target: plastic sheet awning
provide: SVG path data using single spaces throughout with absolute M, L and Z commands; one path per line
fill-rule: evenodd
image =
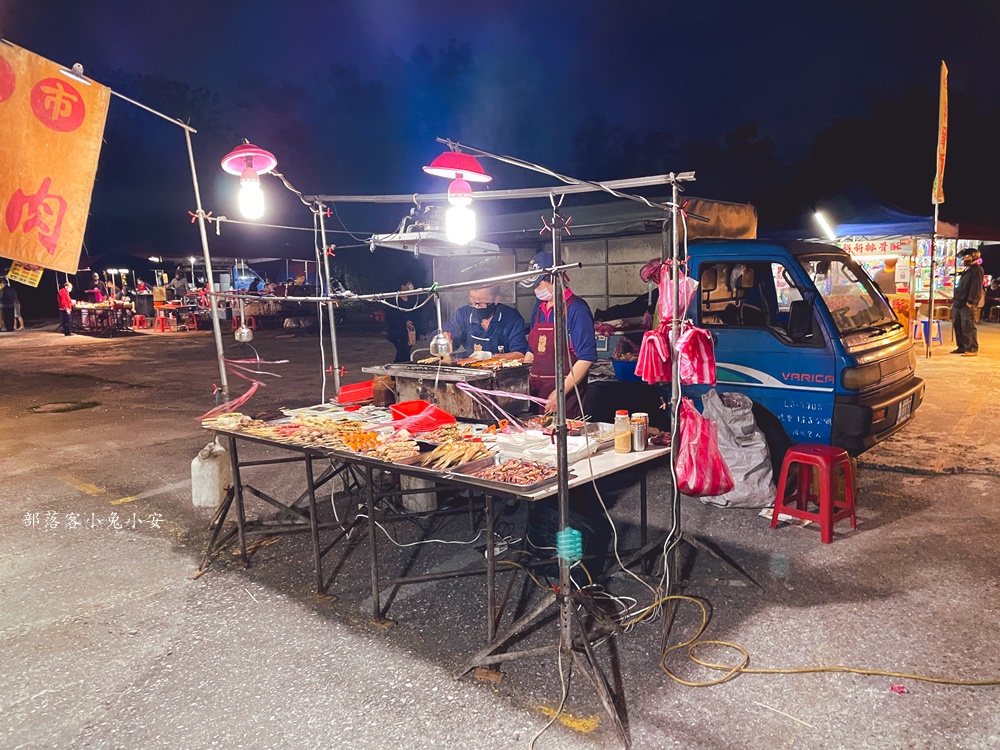
M 572 238 L 624 235 L 659 232 L 664 218 L 669 219 L 669 212 L 633 201 L 617 200 L 603 203 L 575 205 L 567 200 L 564 210 L 573 219 L 570 228 Z M 757 234 L 757 211 L 751 204 L 741 204 L 683 196 L 687 212 L 709 218 L 708 223 L 689 218 L 687 222 L 690 239 L 708 238 L 755 239 Z M 504 247 L 548 240 L 549 235 L 540 236 L 539 231 L 543 226 L 541 217 L 552 212 L 547 205 L 534 210 L 515 213 L 498 213 L 490 215 L 480 215 L 481 238 Z M 670 197 L 650 198 L 651 202 L 667 202 Z

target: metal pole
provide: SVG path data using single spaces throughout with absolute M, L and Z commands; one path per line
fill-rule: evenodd
M 340 385 L 339 359 L 336 335 L 335 313 L 334 309 L 335 304 L 332 300 L 327 302 L 327 307 L 329 322 L 329 330 L 332 353 L 332 362 L 335 390 L 339 395 Z M 317 203 L 316 208 L 319 214 L 319 219 L 325 277 L 325 290 L 328 297 L 331 293 L 331 281 L 327 240 L 325 224 L 325 218 L 323 212 L 324 207 L 322 203 Z
M 677 532 L 680 532 L 680 492 L 676 479 L 677 475 L 676 466 L 680 443 L 679 408 L 682 396 L 679 371 L 679 357 L 674 353 L 671 364 L 671 459 L 674 469 L 672 473 L 673 482 L 672 493 L 672 501 Z M 680 299 L 679 284 L 680 246 L 678 232 L 678 213 L 679 187 L 675 181 L 672 185 L 672 202 L 674 207 L 671 211 L 671 278 L 673 285 L 673 307 L 674 313 L 671 323 L 671 332 L 672 340 L 669 345 L 672 349 L 679 335 L 680 317 L 683 313 L 679 309 Z M 670 562 L 664 558 L 663 565 L 667 566 Z
M 936 265 L 937 233 L 938 215 L 938 203 L 934 202 L 934 220 L 932 230 L 930 249 L 931 253 L 928 314 L 928 325 L 924 336 L 925 340 L 925 357 L 928 358 L 932 357 L 931 345 L 932 336 L 930 334 L 933 326 L 934 316 L 934 292 Z
M 540 271 L 537 269 L 529 271 L 523 271 L 482 279 L 477 279 L 416 289 L 407 291 L 407 295 L 432 295 L 445 290 L 484 287 L 499 283 L 519 280 L 537 275 Z M 351 294 L 341 298 L 348 301 L 378 301 L 398 298 L 402 292 L 397 290 L 390 292 L 363 294 Z M 285 301 L 306 302 L 325 302 L 329 298 L 316 296 L 286 296 L 279 298 Z M 581 267 L 582 263 L 577 262 L 558 265 L 544 270 L 550 273 L 575 269 Z M 216 293 L 215 297 L 230 299 L 249 296 L 236 293 Z
M 565 379 L 567 371 L 566 362 L 567 349 L 566 340 L 566 303 L 562 273 L 556 273 L 552 276 L 553 292 L 553 338 L 555 369 L 554 383 L 556 396 L 556 443 L 558 487 L 559 529 L 563 533 L 569 526 L 569 504 L 567 439 Z M 560 648 L 567 654 L 572 648 L 572 610 L 570 569 L 566 560 L 559 556 L 560 604 Z M 557 206 L 553 205 L 552 236 L 553 268 L 561 264 L 561 242 L 564 219 L 560 214 Z
M 196 214 L 206 268 L 207 284 L 211 292 L 214 279 L 206 229 L 205 215 L 203 210 L 192 145 L 190 129 L 184 130 L 196 203 Z M 229 396 L 228 381 L 224 358 L 224 350 L 220 323 L 217 305 L 214 298 L 210 296 L 210 311 L 213 327 L 220 376 L 221 402 L 228 402 Z

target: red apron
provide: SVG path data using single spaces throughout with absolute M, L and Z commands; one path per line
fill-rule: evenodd
M 545 321 L 545 314 L 540 304 L 528 334 L 528 343 L 534 357 L 529 378 L 530 395 L 547 399 L 557 386 L 555 372 L 554 323 Z M 585 396 L 587 381 L 586 375 L 566 396 L 566 418 L 581 418 L 583 413 L 580 403 L 575 395 L 578 389 L 581 399 Z M 575 351 L 570 343 L 568 355 L 564 364 L 564 372 L 557 384 L 561 388 L 576 359 Z M 574 294 L 566 299 L 567 318 L 569 307 L 579 299 Z M 540 412 L 543 408 L 539 405 L 536 409 Z

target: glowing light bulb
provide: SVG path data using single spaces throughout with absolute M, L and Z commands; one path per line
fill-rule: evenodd
M 476 216 L 473 210 L 464 205 L 453 205 L 445 213 L 445 227 L 447 239 L 455 244 L 466 245 L 475 239 L 477 230 L 476 223 Z
M 241 175 L 240 184 L 239 203 L 241 212 L 247 219 L 260 219 L 264 213 L 264 196 L 257 173 L 252 169 L 247 168 Z

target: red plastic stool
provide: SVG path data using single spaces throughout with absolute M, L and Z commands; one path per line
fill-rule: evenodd
M 257 330 L 256 322 L 254 316 L 246 316 L 246 327 L 253 330 Z M 232 320 L 232 329 L 235 331 L 241 327 L 241 320 L 240 316 L 234 316 Z
M 856 529 L 855 496 L 856 490 L 853 466 L 848 451 L 831 446 L 816 444 L 799 444 L 792 447 L 785 453 L 770 528 L 776 528 L 780 512 L 803 520 L 817 521 L 820 525 L 822 543 L 831 543 L 833 539 L 833 526 L 838 521 L 849 516 L 852 529 Z M 798 487 L 790 497 L 786 496 L 786 484 L 790 468 L 794 463 L 799 465 Z M 834 470 L 839 466 L 844 468 L 844 499 L 834 498 Z M 812 494 L 812 474 L 808 467 L 815 467 L 818 473 L 819 495 Z M 809 510 L 809 503 L 818 504 L 818 511 Z
M 153 331 L 167 332 L 170 328 L 170 319 L 165 316 L 158 316 L 155 321 L 153 327 Z
M 146 316 L 139 314 L 133 316 L 132 324 L 132 328 L 137 329 L 145 329 L 149 328 L 148 323 Z

